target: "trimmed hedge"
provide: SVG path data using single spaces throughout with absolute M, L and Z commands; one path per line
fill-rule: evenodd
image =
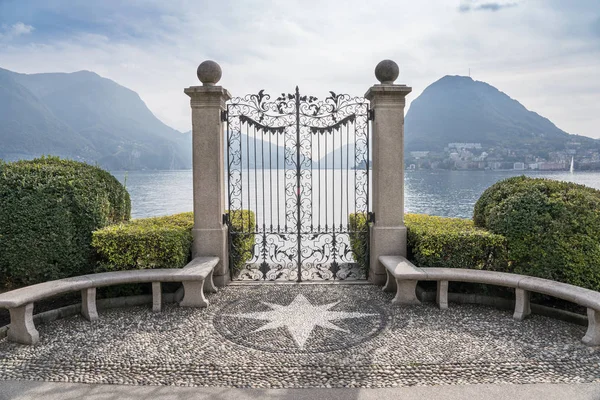
M 349 237 L 352 251 L 355 261 L 363 271 L 368 271 L 369 267 L 368 250 L 369 230 L 366 213 L 351 213 L 349 216 Z
M 405 214 L 407 233 L 408 258 L 415 262 L 419 267 L 437 267 L 500 270 L 505 270 L 507 265 L 506 241 L 504 237 L 475 227 L 472 221 L 465 219 L 440 217 L 421 214 Z M 362 233 L 366 222 L 366 216 L 350 214 L 350 223 L 352 230 L 357 229 L 360 233 L 350 235 L 351 246 L 355 254 L 363 255 L 367 251 L 366 242 L 369 233 Z
M 92 246 L 97 250 L 100 262 L 95 271 L 108 271 L 155 268 L 181 268 L 191 259 L 190 253 L 192 241 L 193 213 L 189 212 L 170 216 L 138 219 L 126 223 L 109 226 L 92 233 Z
M 476 225 L 505 236 L 507 240 L 512 272 L 560 281 L 600 291 L 600 191 L 578 184 L 521 176 L 500 181 L 486 190 L 475 205 L 474 218 Z
M 99 261 L 96 271 L 108 271 L 155 268 L 181 268 L 191 260 L 192 230 L 194 223 L 194 217 L 192 212 L 188 212 L 169 216 L 136 219 L 129 222 L 106 227 L 93 233 L 92 243 L 98 254 Z M 238 262 L 243 264 L 251 257 L 254 241 L 254 234 L 245 234 L 233 235 L 232 241 L 235 248 L 239 249 L 240 257 Z M 231 221 L 234 228 L 241 229 L 242 218 L 244 222 L 244 228 L 248 228 L 248 220 L 254 232 L 254 213 L 244 210 L 231 212 Z M 239 268 L 239 265 L 232 265 L 233 268 Z
M 405 214 L 405 222 L 407 233 L 408 257 L 420 267 L 434 267 L 500 270 L 505 270 L 507 265 L 506 240 L 503 236 L 491 233 L 483 229 L 476 228 L 471 220 L 455 218 L 449 218 L 417 214 Z
M 230 256 L 230 268 L 234 271 L 238 271 L 244 268 L 245 264 L 254 257 L 255 241 L 255 234 L 250 232 L 254 232 L 256 228 L 255 215 L 253 211 L 249 210 L 234 210 L 227 212 L 229 213 L 231 241 Z
M 92 231 L 110 224 L 128 220 L 130 216 L 130 198 L 124 186 L 109 173 L 101 169 L 84 163 L 51 157 L 46 157 L 33 160 L 0 164 L 0 285 L 11 288 L 92 272 L 94 265 L 94 251 L 91 246 Z

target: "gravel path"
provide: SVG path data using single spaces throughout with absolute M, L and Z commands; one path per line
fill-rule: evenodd
M 522 322 L 513 321 L 511 313 L 481 306 L 451 304 L 449 311 L 440 311 L 432 304 L 417 306 L 390 306 L 391 294 L 382 292 L 379 287 L 364 285 L 264 285 L 260 286 L 230 286 L 208 297 L 211 304 L 208 309 L 192 309 L 166 305 L 162 313 L 154 315 L 149 307 L 136 307 L 101 311 L 99 321 L 91 323 L 77 316 L 38 326 L 41 340 L 36 346 L 22 346 L 0 339 L 0 379 L 22 379 L 50 381 L 147 385 L 218 386 L 273 388 L 339 387 L 388 387 L 418 385 L 496 383 L 569 383 L 600 382 L 600 348 L 588 348 L 579 341 L 586 331 L 584 327 L 535 315 Z

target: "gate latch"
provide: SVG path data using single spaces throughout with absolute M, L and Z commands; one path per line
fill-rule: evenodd
M 367 222 L 370 223 L 375 223 L 375 213 L 373 212 L 368 212 L 367 215 Z

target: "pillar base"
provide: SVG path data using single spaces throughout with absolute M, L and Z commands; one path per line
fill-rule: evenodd
M 213 272 L 213 278 L 214 284 L 218 287 L 226 286 L 229 282 L 229 277 L 230 273 L 228 263 L 228 230 L 225 224 L 221 228 L 215 229 L 193 229 L 192 231 L 194 240 L 192 248 L 192 254 L 193 258 L 204 256 L 219 257 L 219 262 Z
M 373 225 L 370 231 L 370 261 L 369 280 L 375 284 L 383 285 L 386 281 L 386 272 L 385 268 L 379 261 L 379 256 L 401 256 L 406 257 L 407 253 L 406 240 L 407 242 L 407 232 L 405 226 L 391 227 L 380 227 Z
M 229 274 L 225 275 L 223 275 L 217 276 L 213 275 L 213 278 L 214 286 L 218 288 L 227 286 L 231 281 L 231 278 Z

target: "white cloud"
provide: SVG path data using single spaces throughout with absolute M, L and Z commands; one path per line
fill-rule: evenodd
M 0 40 L 9 40 L 20 36 L 29 34 L 35 29 L 33 26 L 25 24 L 21 22 L 18 22 L 11 26 L 3 25 L 0 31 Z
M 550 7 L 545 0 L 532 0 L 494 12 L 458 12 L 459 1 L 435 0 L 424 2 L 405 1 L 399 2 L 352 0 L 341 2 L 311 0 L 282 2 L 238 1 L 207 2 L 200 7 L 196 2 L 180 1 L 155 3 L 162 15 L 155 23 L 129 16 L 121 16 L 136 35 L 115 39 L 107 35 L 79 34 L 64 38 L 26 45 L 0 45 L 1 67 L 27 73 L 57 71 L 92 70 L 138 92 L 153 112 L 167 124 L 184 131 L 191 129 L 189 99 L 183 93 L 183 87 L 200 84 L 195 76 L 196 66 L 205 59 L 213 59 L 221 64 L 223 71 L 222 85 L 236 96 L 264 89 L 273 94 L 292 91 L 297 83 L 304 93 L 324 97 L 329 90 L 361 95 L 375 82 L 373 68 L 382 58 L 395 59 L 400 66 L 399 82 L 413 86 L 412 100 L 429 84 L 447 74 L 466 75 L 471 67 L 473 78 L 488 82 L 552 121 L 568 132 L 600 137 L 600 116 L 595 109 L 600 102 L 600 46 L 598 36 L 588 37 L 580 26 L 597 21 L 598 16 L 583 8 L 573 11 Z M 473 8 L 489 2 L 470 2 Z

